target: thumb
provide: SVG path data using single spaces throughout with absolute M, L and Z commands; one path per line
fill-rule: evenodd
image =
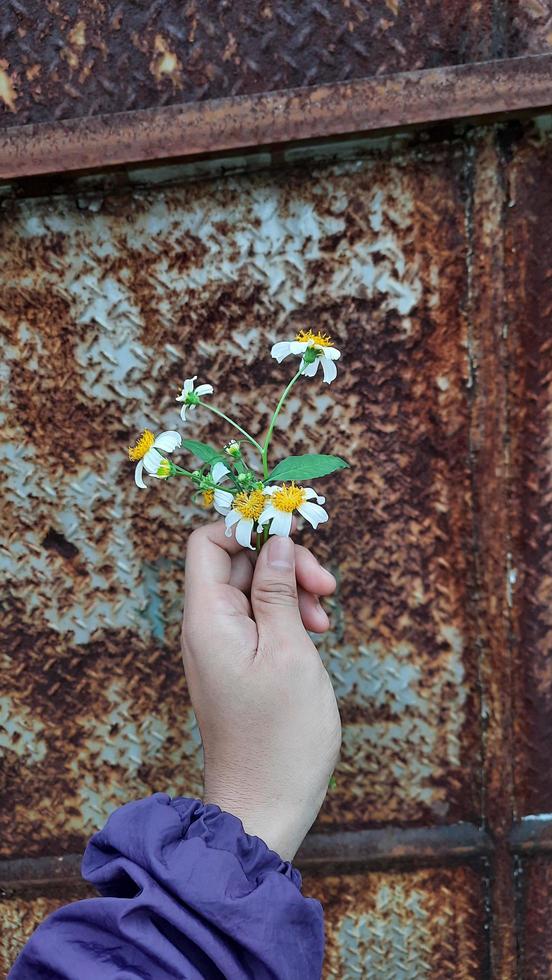
M 305 633 L 299 610 L 295 566 L 295 545 L 289 537 L 272 536 L 262 548 L 256 563 L 250 592 L 252 608 L 259 632 L 259 639 L 270 636 L 271 643 L 289 643 L 293 638 L 289 632 L 300 631 L 301 635 Z

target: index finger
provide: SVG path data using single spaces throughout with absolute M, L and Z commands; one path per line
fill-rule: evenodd
M 234 537 L 225 537 L 225 525 L 222 520 L 212 524 L 205 525 L 192 532 L 187 545 L 185 569 L 185 585 L 187 594 L 205 599 L 205 592 L 213 585 L 225 585 L 229 584 L 231 572 L 231 557 L 243 550 Z

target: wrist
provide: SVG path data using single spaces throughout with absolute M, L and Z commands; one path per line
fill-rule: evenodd
M 312 821 L 305 820 L 305 816 L 298 813 L 288 813 L 283 808 L 273 803 L 267 808 L 252 805 L 251 802 L 219 792 L 205 792 L 203 803 L 213 803 L 219 806 L 221 810 L 232 814 L 241 820 L 245 833 L 260 838 L 270 849 L 274 851 L 285 861 L 292 861 L 304 838 Z

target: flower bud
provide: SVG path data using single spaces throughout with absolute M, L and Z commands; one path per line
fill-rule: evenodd
M 167 478 L 173 475 L 174 470 L 173 465 L 169 459 L 163 458 L 159 465 L 156 475 L 159 478 Z
M 235 440 L 230 440 L 224 447 L 224 452 L 236 459 L 241 458 L 241 451 L 239 442 Z

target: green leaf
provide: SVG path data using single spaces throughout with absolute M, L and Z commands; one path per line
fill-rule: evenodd
M 301 481 L 325 476 L 331 473 L 349 466 L 347 462 L 339 457 L 331 455 L 315 454 L 304 454 L 306 455 L 291 456 L 279 462 L 272 471 L 265 482 L 297 480 Z
M 193 454 L 205 462 L 210 463 L 221 457 L 221 452 L 208 445 L 197 440 L 187 439 L 182 439 L 182 447 L 186 449 Z

